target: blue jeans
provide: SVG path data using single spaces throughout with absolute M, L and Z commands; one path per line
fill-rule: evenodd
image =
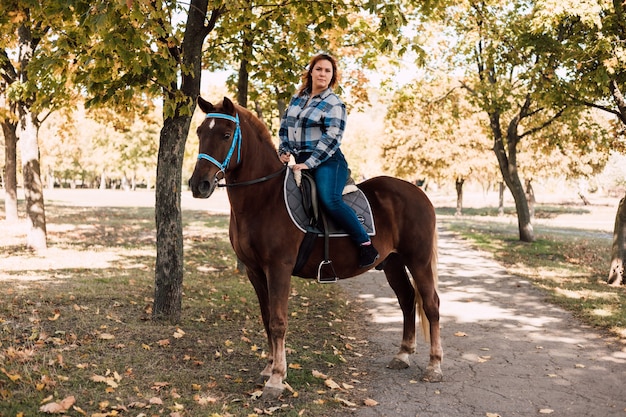
M 331 157 L 316 168 L 313 172 L 317 187 L 318 195 L 323 205 L 336 224 L 346 230 L 354 242 L 360 245 L 371 240 L 355 213 L 343 200 L 342 193 L 348 177 L 348 165 L 341 151 L 337 150 Z

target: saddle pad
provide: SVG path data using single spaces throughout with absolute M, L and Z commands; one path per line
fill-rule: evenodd
M 296 182 L 292 171 L 289 167 L 285 176 L 284 185 L 284 197 L 287 210 L 294 224 L 304 233 L 310 228 L 309 224 L 310 220 L 304 209 L 302 202 L 302 193 Z M 375 227 L 370 205 L 365 195 L 360 189 L 356 188 L 356 190 L 343 195 L 344 202 L 355 211 L 358 219 L 360 220 L 369 236 L 375 236 Z M 348 236 L 347 232 L 336 226 L 329 217 L 328 225 L 329 229 L 329 235 L 332 237 L 344 237 Z M 322 232 L 318 231 L 320 237 L 323 236 Z

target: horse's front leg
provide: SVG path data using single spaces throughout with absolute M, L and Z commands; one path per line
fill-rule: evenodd
M 291 272 L 287 270 L 279 270 L 268 273 L 267 286 L 268 290 L 269 312 L 269 326 L 268 336 L 271 353 L 271 373 L 263 391 L 263 397 L 267 399 L 275 399 L 284 391 L 284 381 L 287 375 L 287 365 L 285 347 L 285 338 L 287 329 L 288 313 L 288 302 L 290 291 Z
M 264 384 L 272 376 L 273 360 L 273 345 L 270 327 L 270 313 L 269 304 L 268 285 L 266 275 L 261 271 L 255 271 L 251 268 L 246 268 L 248 277 L 255 290 L 258 300 L 262 319 L 268 342 L 268 361 L 265 367 L 260 373 L 261 379 L 261 383 Z

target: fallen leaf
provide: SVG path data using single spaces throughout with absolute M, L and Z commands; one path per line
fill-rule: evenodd
M 324 374 L 316 370 L 313 370 L 312 373 L 313 377 L 317 378 L 326 379 L 328 378 L 327 375 Z
M 468 335 L 464 332 L 459 331 L 459 332 L 454 333 L 454 336 L 461 337 L 465 337 Z
M 166 346 L 170 345 L 170 340 L 168 339 L 162 339 L 157 342 L 159 346 Z
M 111 387 L 112 388 L 117 388 L 118 386 L 117 382 L 111 377 L 107 377 L 99 375 L 93 375 L 90 379 L 95 382 L 100 382 L 105 383 Z
M 324 381 L 325 385 L 329 387 L 331 389 L 340 389 L 341 387 L 335 382 L 331 379 L 329 378 Z
M 486 413 L 486 417 L 502 417 L 499 414 L 495 413 L 488 413 L 490 412 Z
M 194 399 L 199 405 L 204 406 L 211 404 L 217 403 L 217 399 L 213 397 L 209 396 L 203 396 L 197 395 L 193 397 Z
M 158 405 L 162 405 L 163 403 L 162 399 L 161 399 L 158 397 L 153 397 L 149 399 L 149 403 L 151 404 Z
M 351 402 L 345 399 L 341 398 L 337 396 L 338 397 L 335 397 L 337 401 L 338 401 L 344 405 L 350 407 L 355 407 L 358 405 L 356 404 Z
M 0 369 L 12 382 L 15 382 L 20 379 L 21 379 L 21 376 L 18 374 L 11 374 L 3 368 Z
M 540 409 L 539 412 L 541 414 L 551 414 L 555 411 L 551 409 Z
M 46 404 L 41 406 L 39 410 L 45 413 L 56 414 L 65 413 L 75 402 L 75 396 L 69 396 L 59 402 L 55 402 Z
M 106 340 L 111 340 L 115 338 L 115 336 L 111 334 L 107 333 L 102 333 L 97 336 L 101 339 Z
M 366 406 L 370 406 L 370 407 L 378 405 L 378 402 L 370 398 L 366 398 L 364 401 L 364 403 Z
M 294 363 L 290 363 L 288 367 L 291 369 L 302 369 L 302 366 L 300 364 Z
M 177 328 L 173 335 L 174 338 L 177 339 L 182 338 L 185 334 L 185 333 L 182 329 L 178 328 Z
M 48 320 L 51 321 L 56 321 L 60 316 L 60 312 L 59 310 L 55 310 L 54 316 L 48 317 Z
M 575 364 L 575 368 L 585 368 L 585 365 L 583 364 Z

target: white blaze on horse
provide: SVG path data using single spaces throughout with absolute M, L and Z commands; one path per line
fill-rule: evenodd
M 256 292 L 269 345 L 269 361 L 261 373 L 266 379 L 263 397 L 276 398 L 282 393 L 287 372 L 285 345 L 288 317 L 288 301 L 292 276 L 300 245 L 305 235 L 290 219 L 283 196 L 284 166 L 279 159 L 269 131 L 259 119 L 243 107 L 234 104 L 227 98 L 216 106 L 198 97 L 198 105 L 207 116 L 197 130 L 199 138 L 199 157 L 189 182 L 194 198 L 209 198 L 219 181 L 224 179 L 231 207 L 230 238 L 236 255 L 245 264 L 248 277 Z M 389 284 L 397 296 L 403 315 L 403 333 L 400 348 L 388 367 L 399 369 L 409 367 L 409 355 L 415 352 L 416 326 L 416 311 L 420 317 L 425 337 L 430 341 L 430 359 L 421 380 L 437 382 L 442 380 L 441 362 L 443 354 L 440 338 L 437 262 L 437 240 L 435 211 L 429 199 L 421 189 L 405 181 L 389 177 L 376 177 L 357 185 L 368 198 L 376 226 L 376 233 L 371 240 L 381 255 L 376 265 L 383 269 Z M 358 267 L 356 245 L 347 237 L 330 239 L 330 252 L 335 270 L 340 279 L 358 276 L 367 270 Z M 315 278 L 324 256 L 323 239 L 318 239 L 308 260 L 298 273 L 301 278 Z

